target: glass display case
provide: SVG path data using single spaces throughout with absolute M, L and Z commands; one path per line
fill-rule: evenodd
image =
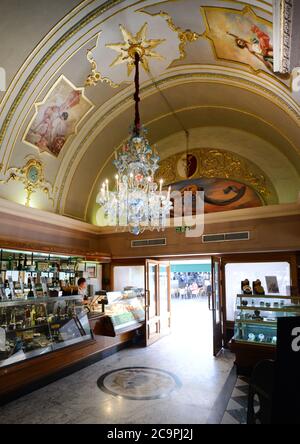
M 234 340 L 236 343 L 262 345 L 275 347 L 277 342 L 277 318 L 282 317 L 300 316 L 300 297 L 286 296 L 239 294 L 237 297 L 235 316 L 234 335 Z
M 48 353 L 73 344 L 88 340 L 92 338 L 91 332 L 86 310 L 82 304 L 82 297 L 77 295 L 75 296 L 47 297 L 15 298 L 11 300 L 4 300 L 0 301 L 0 367 L 6 366 L 12 364 Z
M 97 334 L 111 336 L 115 336 L 126 331 L 137 329 L 145 322 L 145 302 L 144 291 L 141 289 L 128 289 L 128 290 L 109 292 L 108 291 L 105 297 L 105 305 L 103 304 L 103 300 L 97 300 L 98 304 L 94 305 L 92 313 L 94 315 L 98 311 L 102 316 L 97 325 L 94 331 Z
M 108 303 L 105 308 L 105 314 L 110 317 L 113 324 L 115 330 L 121 329 L 128 327 L 137 323 L 141 323 L 145 321 L 144 297 L 143 293 L 136 290 L 125 290 L 121 292 L 107 292 L 107 301 Z

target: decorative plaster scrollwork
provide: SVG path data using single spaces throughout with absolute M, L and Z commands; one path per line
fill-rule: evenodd
M 87 53 L 87 59 L 91 65 L 91 72 L 88 76 L 85 82 L 85 86 L 89 87 L 92 86 L 96 86 L 99 82 L 104 83 L 106 83 L 113 88 L 117 88 L 120 86 L 119 85 L 113 82 L 113 81 L 106 77 L 102 77 L 101 73 L 98 70 L 97 64 L 93 56 L 93 54 L 92 50 L 88 50 Z
M 42 191 L 47 195 L 49 200 L 51 200 L 54 206 L 54 195 L 55 193 L 53 187 L 50 183 L 45 180 L 44 173 L 44 168 L 43 163 L 36 159 L 29 159 L 25 165 L 20 168 L 16 167 L 12 167 L 7 170 L 0 180 L 0 184 L 6 184 L 12 181 L 18 181 L 23 183 L 26 194 L 26 200 L 25 205 L 29 208 L 32 194 L 38 190 Z
M 178 34 L 178 35 L 180 42 L 179 46 L 180 56 L 180 60 L 185 59 L 186 55 L 186 47 L 187 43 L 191 43 L 196 41 L 202 36 L 199 34 L 189 29 L 185 30 L 175 25 L 173 19 L 166 13 L 161 11 L 159 14 L 160 16 L 165 18 L 167 23 L 171 30 Z

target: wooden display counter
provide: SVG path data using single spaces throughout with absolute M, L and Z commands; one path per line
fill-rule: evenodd
M 258 345 L 251 343 L 240 343 L 232 339 L 229 343 L 229 347 L 232 352 L 236 355 L 235 364 L 237 368 L 237 373 L 241 375 L 250 376 L 252 372 L 254 367 L 261 361 L 270 359 L 275 361 L 276 355 L 276 347 L 273 346 L 263 345 L 256 346 Z
M 131 345 L 134 339 L 137 335 L 137 326 L 134 327 L 113 337 L 100 335 L 96 332 L 91 340 L 48 353 L 42 356 L 37 357 L 1 368 L 0 369 L 0 405 L 43 386 L 82 368 L 108 356 L 126 347 Z M 91 330 L 93 331 L 98 321 L 107 316 L 99 316 L 90 320 Z

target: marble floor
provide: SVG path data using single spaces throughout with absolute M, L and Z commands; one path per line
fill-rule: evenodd
M 249 385 L 247 379 L 242 377 L 238 377 L 235 386 L 223 417 L 221 423 L 225 425 L 243 424 L 247 424 L 247 417 L 248 397 Z M 258 403 L 254 401 L 254 406 L 257 407 Z
M 218 422 L 218 415 L 221 422 L 228 400 L 225 405 L 223 413 L 216 413 L 222 396 L 233 367 L 233 355 L 229 352 L 224 352 L 215 359 L 212 354 L 212 330 L 211 313 L 208 309 L 206 299 L 202 300 L 173 301 L 172 306 L 172 334 L 160 340 L 148 348 L 131 347 L 64 378 L 8 404 L 1 407 L 0 424 L 32 423 L 54 423 L 143 424 L 198 424 Z M 105 373 L 120 368 L 137 366 L 150 367 L 170 372 L 176 376 L 181 384 L 167 396 L 161 399 L 139 400 L 126 399 L 114 396 L 99 389 L 96 382 Z

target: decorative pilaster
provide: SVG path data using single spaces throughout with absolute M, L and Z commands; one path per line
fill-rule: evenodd
M 294 67 L 291 66 L 292 35 L 293 25 L 293 12 L 294 0 L 273 0 L 273 19 L 274 27 L 273 25 L 274 45 L 274 71 L 279 73 L 286 74 L 291 72 Z

